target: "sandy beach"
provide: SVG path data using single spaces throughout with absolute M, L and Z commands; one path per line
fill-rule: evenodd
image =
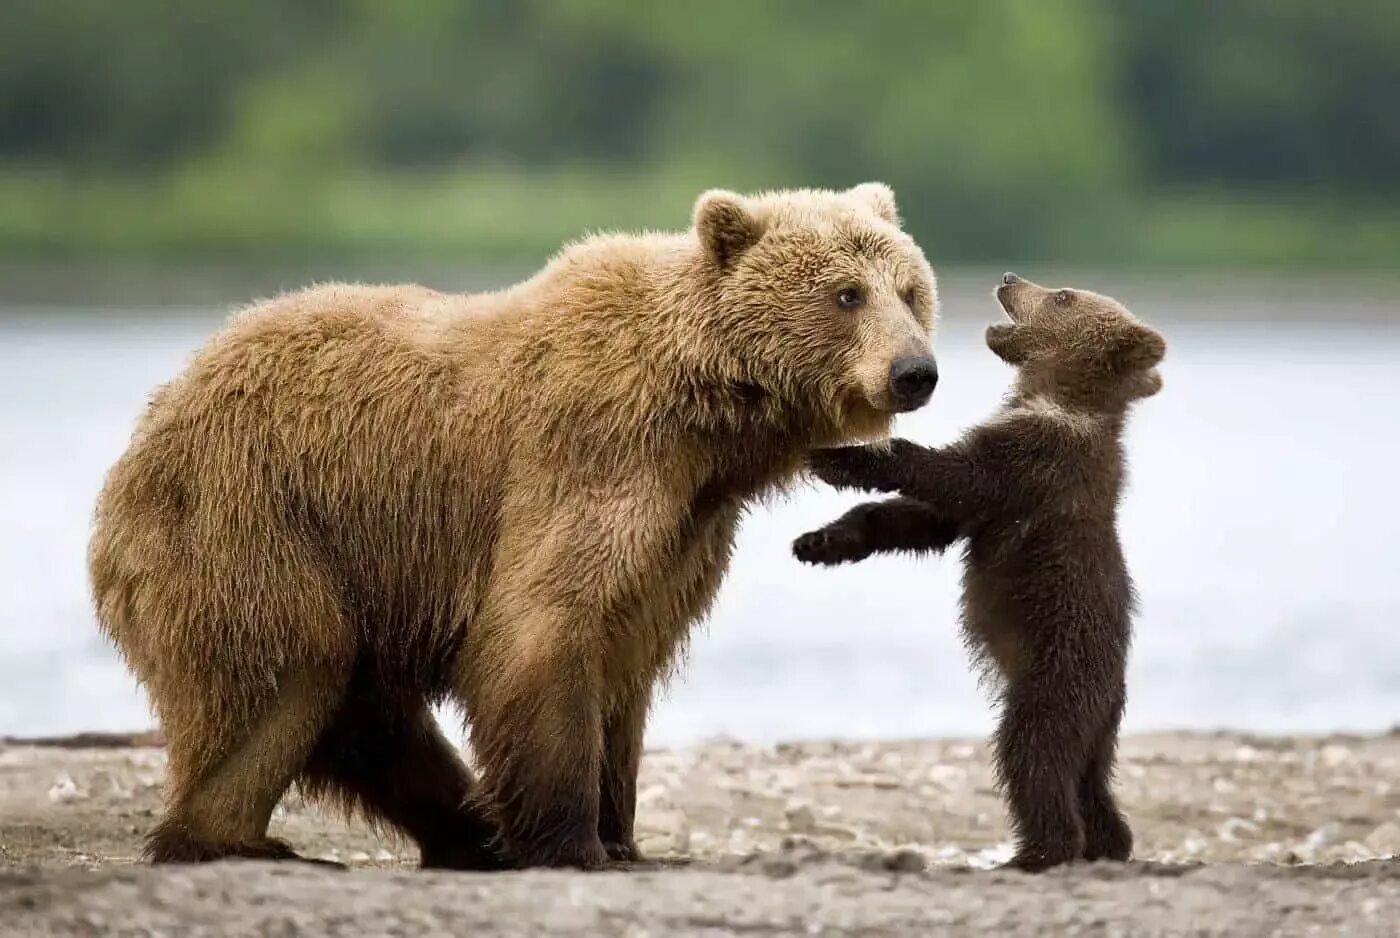
M 994 869 L 1011 852 L 984 745 L 974 741 L 807 742 L 764 747 L 718 741 L 695 747 L 647 752 L 640 786 L 638 838 L 651 862 L 602 873 L 427 874 L 417 871 L 414 849 L 289 795 L 274 817 L 273 830 L 305 854 L 347 863 L 348 873 L 295 864 L 224 863 L 201 867 L 153 868 L 139 864 L 141 837 L 158 812 L 165 753 L 147 737 L 5 743 L 0 750 L 0 915 L 6 934 L 125 935 L 170 934 L 821 934 L 1319 934 L 1392 935 L 1400 931 L 1400 735 L 1256 738 L 1237 734 L 1159 734 L 1130 737 L 1124 741 L 1118 784 L 1138 841 L 1134 863 L 1082 865 L 1036 876 Z

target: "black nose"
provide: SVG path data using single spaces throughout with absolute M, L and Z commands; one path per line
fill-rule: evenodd
M 938 380 L 938 369 L 934 357 L 925 355 L 900 357 L 892 364 L 890 374 L 890 387 L 895 406 L 900 411 L 914 410 L 924 405 L 932 395 Z
M 1002 284 L 1011 285 L 1021 282 L 1021 278 L 1016 274 L 1012 272 L 1005 272 L 1002 276 Z

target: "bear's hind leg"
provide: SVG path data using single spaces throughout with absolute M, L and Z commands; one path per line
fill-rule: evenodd
M 501 869 L 505 864 L 493 848 L 497 828 L 469 804 L 474 784 L 471 773 L 441 733 L 425 703 L 419 703 L 407 713 L 385 715 L 382 701 L 366 698 L 343 709 L 315 751 L 300 784 L 310 796 L 327 796 L 364 815 L 371 823 L 384 823 L 405 832 L 419 847 L 422 867 L 467 870 Z
M 1121 701 L 1116 708 L 1107 729 L 1103 731 L 1091 753 L 1079 785 L 1080 810 L 1085 824 L 1086 840 L 1084 859 L 1092 861 L 1102 859 L 1125 861 L 1132 855 L 1133 835 L 1118 806 L 1111 787 L 1119 723 L 1121 719 L 1122 707 Z
M 167 814 L 147 838 L 146 855 L 154 863 L 200 862 L 227 857 L 276 860 L 301 858 L 282 840 L 267 837 L 267 828 L 275 805 L 304 764 L 339 700 L 340 674 L 335 670 L 310 669 L 278 679 L 279 695 L 259 708 L 260 714 L 248 724 L 227 713 L 209 710 L 220 698 L 211 692 L 201 713 L 162 716 L 170 749 Z
M 1010 865 L 1030 872 L 1081 859 L 1085 854 L 1086 832 L 1079 801 L 1079 780 L 1091 745 L 1085 727 L 1100 724 L 1079 711 L 1069 685 L 1044 676 L 1024 676 L 1010 685 L 995 740 L 996 769 L 1009 803 L 1012 824 L 1017 840 L 1017 852 Z
M 605 726 L 605 749 L 600 784 L 599 835 L 611 860 L 637 862 L 645 859 L 636 844 L 634 830 L 638 775 L 646 717 L 650 699 L 650 686 L 644 691 L 631 693 L 620 702 Z

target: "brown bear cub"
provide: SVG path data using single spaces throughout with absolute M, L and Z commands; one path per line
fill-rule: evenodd
M 1128 859 L 1132 835 L 1109 787 L 1125 696 L 1125 669 L 1135 597 L 1116 531 L 1116 513 L 1124 476 L 1122 437 L 1129 404 L 1158 392 L 1165 340 L 1112 299 L 1082 290 L 1045 288 L 1008 273 L 995 293 L 1010 321 L 988 327 L 987 346 L 1018 370 L 1014 390 L 995 416 L 943 449 L 928 449 L 909 442 L 822 450 L 811 456 L 811 471 L 834 486 L 900 493 L 899 499 L 860 505 L 833 523 L 796 539 L 794 553 L 808 563 L 835 564 L 889 551 L 933 552 L 966 538 L 962 615 L 968 643 L 980 661 L 1000 679 L 1002 714 L 995 738 L 995 765 L 1009 803 L 1018 850 L 1012 864 L 1031 871 L 1078 859 Z
M 810 450 L 886 436 L 893 414 L 924 405 L 938 378 L 930 344 L 936 305 L 934 273 L 900 221 L 890 189 L 868 183 L 842 192 L 803 190 L 748 196 L 717 190 L 702 195 L 685 232 L 594 236 L 566 248 L 533 278 L 494 293 L 446 294 L 416 286 L 323 285 L 261 303 L 233 318 L 152 401 L 127 450 L 110 472 L 98 505 L 89 561 L 99 620 L 148 692 L 170 745 L 165 815 L 147 845 L 155 861 L 295 856 L 266 831 L 276 803 L 291 784 L 338 801 L 415 840 L 425 866 L 575 865 L 639 859 L 633 835 L 637 771 L 648 707 L 719 588 L 744 507 L 796 478 Z M 433 721 L 430 706 L 446 700 L 463 709 L 480 777 L 471 774 Z

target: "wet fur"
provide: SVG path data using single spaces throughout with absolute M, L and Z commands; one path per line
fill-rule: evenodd
M 567 248 L 533 279 L 494 294 L 445 294 L 415 286 L 324 285 L 264 302 L 236 316 L 174 381 L 158 390 L 99 498 L 89 561 L 99 620 L 149 694 L 169 744 L 167 812 L 147 844 L 154 861 L 294 856 L 266 832 L 275 803 L 293 782 L 414 839 L 426 866 L 595 865 L 638 856 L 633 836 L 637 770 L 648 706 L 719 587 L 743 507 L 790 481 L 811 448 L 884 435 L 891 415 L 883 381 L 894 357 L 929 343 L 935 304 L 932 270 L 898 223 L 889 189 L 873 183 L 844 192 L 796 191 L 748 197 L 715 190 L 701 197 L 687 233 L 597 236 Z M 431 720 L 429 706 L 447 700 L 464 709 L 480 777 L 475 779 Z M 832 296 L 853 278 L 869 285 L 870 302 L 859 314 L 836 308 Z
M 1014 865 L 1031 871 L 1078 859 L 1126 860 L 1133 838 L 1110 789 L 1116 745 L 1125 698 L 1124 676 L 1135 597 L 1116 531 L 1116 513 L 1124 478 L 1122 435 L 1128 405 L 1161 387 L 1155 367 L 1166 351 L 1161 337 L 1112 300 L 1083 291 L 1052 291 L 1021 281 L 998 292 L 1014 321 L 989 328 L 988 345 L 1018 367 L 1017 386 L 997 415 L 950 446 L 932 450 L 900 439 L 887 446 L 834 449 L 812 455 L 814 474 L 836 486 L 901 493 L 897 499 L 865 504 L 794 542 L 796 556 L 811 563 L 844 563 L 889 550 L 931 554 L 965 538 L 963 625 L 972 652 L 998 681 L 1002 713 L 994 744 L 997 773 L 1005 791 L 1018 844 Z

